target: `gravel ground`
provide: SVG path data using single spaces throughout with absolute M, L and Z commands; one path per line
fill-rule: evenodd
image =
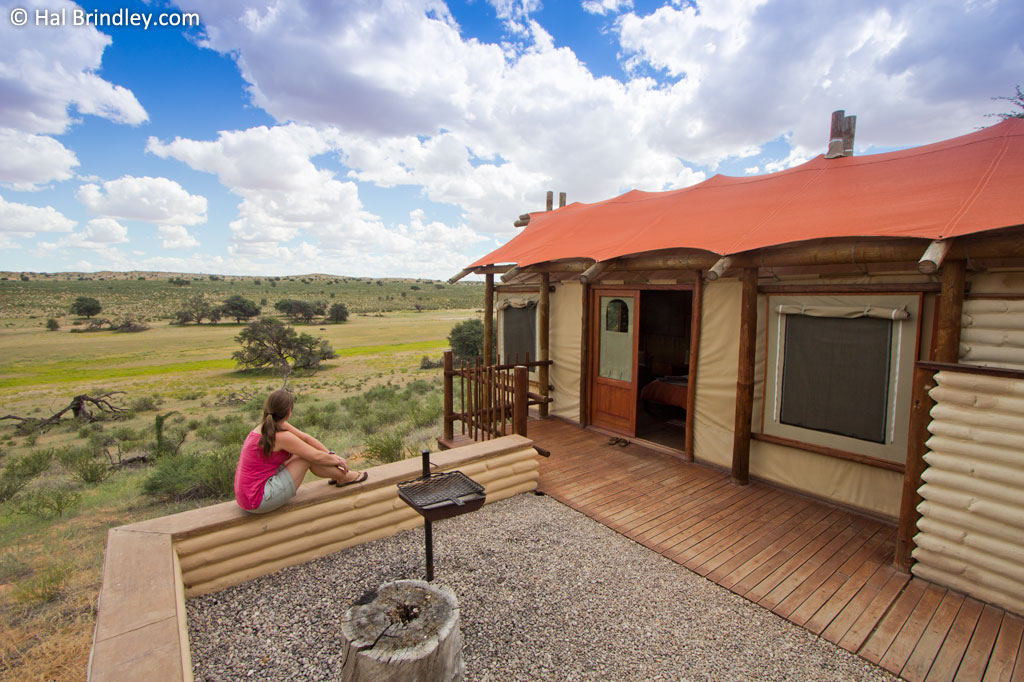
M 467 682 L 670 680 L 898 680 L 894 676 L 718 586 L 550 498 L 525 494 L 434 525 L 435 581 L 453 589 L 459 601 Z M 248 680 L 335 680 L 341 668 L 340 620 L 349 606 L 365 592 L 391 580 L 423 577 L 423 533 L 418 529 L 350 549 L 188 602 L 188 623 L 196 681 Z

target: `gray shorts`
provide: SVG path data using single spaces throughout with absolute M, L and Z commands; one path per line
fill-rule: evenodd
M 296 488 L 290 472 L 283 466 L 279 466 L 278 472 L 269 478 L 265 484 L 262 502 L 256 509 L 250 510 L 254 513 L 267 513 L 280 507 L 296 494 Z

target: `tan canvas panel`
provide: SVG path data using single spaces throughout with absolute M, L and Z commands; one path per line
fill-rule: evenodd
M 896 518 L 899 514 L 903 474 L 850 461 L 766 442 L 751 441 L 750 473 L 755 476 L 821 497 L 886 516 Z
M 551 314 L 549 344 L 549 352 L 554 363 L 551 367 L 549 377 L 554 389 L 550 395 L 555 401 L 550 407 L 550 414 L 575 421 L 580 421 L 581 344 L 582 322 L 582 285 L 577 282 L 568 282 L 556 286 L 550 297 Z
M 694 438 L 694 452 L 696 458 L 727 467 L 731 466 L 738 356 L 741 287 L 737 279 L 721 279 L 705 286 L 702 311 L 700 347 L 697 375 Z

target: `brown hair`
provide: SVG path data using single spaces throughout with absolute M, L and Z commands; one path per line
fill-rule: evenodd
M 294 402 L 293 394 L 285 389 L 277 389 L 269 394 L 265 402 L 262 421 L 260 426 L 261 436 L 259 440 L 259 444 L 265 456 L 270 456 L 278 429 L 277 422 L 286 419 L 291 412 Z

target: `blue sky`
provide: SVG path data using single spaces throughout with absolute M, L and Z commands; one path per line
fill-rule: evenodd
M 817 0 L 640 1 L 438 0 L 316 2 L 311 0 L 69 2 L 4 0 L 0 10 L 0 271 L 156 270 L 232 274 L 330 274 L 445 278 L 516 234 L 511 222 L 522 212 L 542 209 L 546 190 L 567 191 L 570 201 L 598 201 L 634 188 L 664 190 L 687 186 L 718 173 L 741 175 L 785 169 L 825 151 L 831 110 L 858 115 L 858 155 L 947 139 L 995 122 L 984 115 L 1008 109 L 992 97 L 1011 94 L 1024 79 L 1024 3 L 1001 0 L 906 0 L 902 2 Z M 80 15 L 92 18 L 151 17 L 151 27 L 72 26 Z M 184 23 L 195 15 L 197 27 L 155 26 L 156 21 Z

